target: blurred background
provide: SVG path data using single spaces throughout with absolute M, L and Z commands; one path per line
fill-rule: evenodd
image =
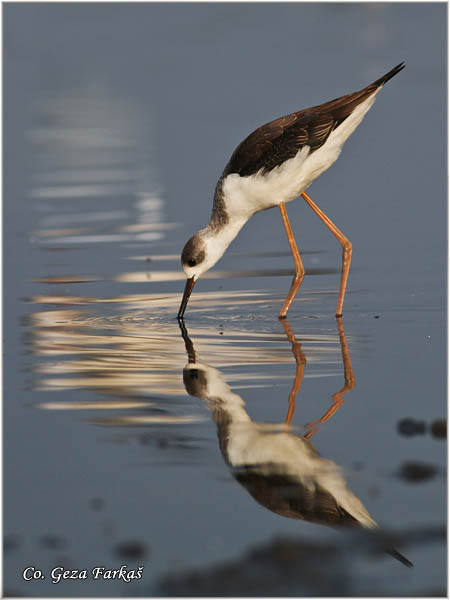
M 219 595 L 232 574 L 228 595 L 343 596 L 445 596 L 445 399 L 446 111 L 446 4 L 431 3 L 9 3 L 4 5 L 4 190 L 4 594 L 10 596 Z M 185 282 L 178 258 L 187 238 L 208 222 L 216 182 L 236 145 L 256 127 L 284 114 L 360 89 L 404 60 L 407 68 L 387 84 L 333 167 L 309 188 L 312 198 L 352 241 L 354 253 L 344 311 L 345 345 L 334 318 L 341 252 L 336 240 L 300 199 L 287 205 L 308 274 L 289 313 L 289 333 L 276 318 L 290 284 L 293 265 L 278 210 L 257 214 L 244 228 L 219 264 L 197 284 L 186 314 L 188 332 L 199 362 L 211 365 L 238 396 L 254 423 L 284 423 L 301 351 L 306 367 L 292 424 L 293 435 L 304 436 L 306 424 L 324 414 L 345 382 L 343 348 L 348 347 L 356 383 L 338 412 L 311 439 L 319 453 L 337 463 L 349 487 L 382 528 L 379 539 L 280 516 L 259 504 L 236 482 L 222 456 L 208 401 L 185 391 L 182 372 L 189 356 L 175 318 Z M 141 580 L 65 580 L 54 586 L 49 571 L 60 564 L 68 569 L 116 568 L 145 566 Z M 415 565 L 411 570 L 378 550 L 387 539 Z M 24 582 L 22 571 L 33 564 L 46 578 Z

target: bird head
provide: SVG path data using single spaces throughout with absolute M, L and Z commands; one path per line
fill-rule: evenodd
M 195 282 L 206 270 L 210 268 L 207 264 L 207 249 L 205 241 L 200 232 L 192 236 L 184 246 L 181 256 L 181 264 L 188 280 L 189 279 L 193 278 Z
M 200 276 L 211 268 L 223 255 L 226 249 L 227 245 L 221 243 L 211 235 L 208 235 L 205 230 L 201 230 L 190 238 L 185 245 L 181 255 L 181 263 L 187 278 L 186 286 L 178 315 L 178 319 L 182 319 L 191 293 L 195 283 Z

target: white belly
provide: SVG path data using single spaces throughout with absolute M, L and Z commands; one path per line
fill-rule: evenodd
M 243 177 L 237 174 L 228 175 L 223 182 L 224 199 L 227 212 L 231 218 L 249 218 L 255 213 L 292 200 L 299 196 L 320 175 L 336 161 L 346 140 L 357 127 L 373 103 L 377 92 L 358 106 L 350 116 L 336 129 L 332 132 L 324 145 L 310 155 L 310 146 L 303 147 L 296 156 L 266 174 L 257 173 L 249 176 Z

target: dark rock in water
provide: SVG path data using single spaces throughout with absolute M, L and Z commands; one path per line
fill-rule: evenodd
M 401 478 L 410 483 L 419 483 L 433 478 L 438 472 L 438 468 L 433 464 L 416 461 L 407 461 L 400 467 L 399 474 Z
M 436 419 L 431 425 L 431 432 L 432 436 L 438 439 L 445 439 L 447 436 L 447 423 L 446 419 Z
M 406 418 L 399 421 L 397 425 L 397 429 L 400 434 L 406 436 L 411 436 L 420 434 L 424 434 L 426 431 L 426 426 L 425 422 L 415 420 L 410 418 Z

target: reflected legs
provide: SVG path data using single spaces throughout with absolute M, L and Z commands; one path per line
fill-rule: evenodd
M 345 335 L 343 324 L 341 319 L 337 319 L 338 330 L 340 339 L 341 351 L 344 367 L 344 373 L 345 383 L 342 389 L 337 392 L 332 396 L 333 402 L 328 411 L 318 420 L 308 423 L 305 427 L 308 431 L 304 437 L 309 438 L 319 430 L 321 424 L 323 424 L 333 416 L 344 402 L 343 395 L 355 387 L 355 379 L 349 353 L 348 346 Z
M 296 397 L 300 389 L 303 378 L 306 362 L 306 358 L 301 349 L 301 344 L 297 342 L 290 326 L 286 320 L 282 320 L 283 327 L 288 338 L 292 346 L 292 349 L 296 363 L 296 372 L 293 385 L 289 397 L 289 407 L 285 422 L 288 427 L 292 420 L 296 405 Z

